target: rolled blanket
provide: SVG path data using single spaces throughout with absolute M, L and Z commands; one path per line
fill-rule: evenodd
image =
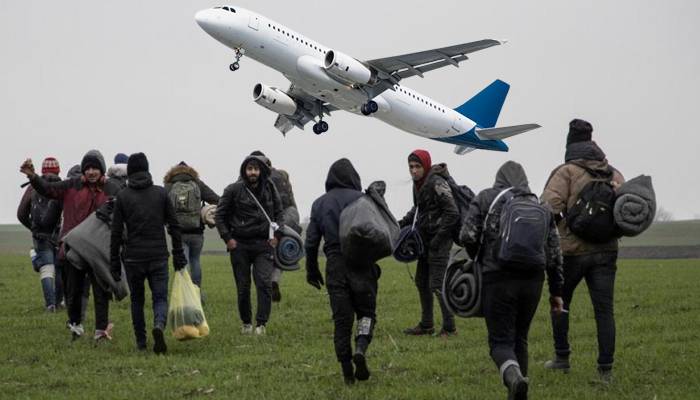
M 397 261 L 406 263 L 415 261 L 424 253 L 424 247 L 423 242 L 417 230 L 411 226 L 407 226 L 400 230 L 399 236 L 393 251 L 393 256 Z
M 201 210 L 201 218 L 207 227 L 211 228 L 215 228 L 215 221 L 216 205 L 204 205 Z
M 617 191 L 617 197 L 613 211 L 616 225 L 623 236 L 637 236 L 646 230 L 652 223 L 654 219 L 656 211 L 656 205 L 655 194 L 650 176 L 641 175 L 626 182 L 619 187 Z
M 482 279 L 480 266 L 468 257 L 463 249 L 459 249 L 451 258 L 444 277 L 442 291 L 442 297 L 448 309 L 457 316 L 465 318 L 472 317 L 479 317 L 483 316 L 481 306 L 481 295 Z
M 287 226 L 283 226 L 277 233 L 279 240 L 274 252 L 275 266 L 280 269 L 286 271 L 294 271 L 300 269 L 299 261 L 304 257 L 304 246 L 301 236 L 291 228 Z

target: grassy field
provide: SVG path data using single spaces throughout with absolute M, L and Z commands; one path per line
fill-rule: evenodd
M 206 311 L 212 334 L 203 340 L 180 343 L 168 336 L 169 353 L 163 357 L 136 352 L 131 330 L 128 300 L 112 304 L 111 317 L 116 326 L 113 341 L 96 347 L 87 336 L 71 344 L 65 325 L 66 314 L 44 314 L 38 279 L 24 256 L 3 255 L 0 265 L 0 323 L 3 343 L 0 347 L 0 399 L 46 398 L 133 398 L 348 399 L 363 398 L 388 399 L 501 399 L 506 397 L 495 367 L 489 357 L 483 319 L 458 320 L 459 336 L 449 339 L 404 337 L 400 330 L 416 323 L 419 312 L 417 294 L 404 265 L 391 261 L 384 261 L 377 308 L 379 322 L 369 356 L 373 376 L 368 382 L 348 388 L 343 385 L 332 348 L 332 325 L 326 292 L 313 289 L 305 283 L 303 271 L 284 274 L 282 303 L 274 305 L 267 337 L 241 337 L 235 305 L 234 286 L 229 261 L 223 256 L 204 257 L 204 288 L 208 298 Z M 531 374 L 531 399 L 692 399 L 700 397 L 700 331 L 700 300 L 696 286 L 700 278 L 700 260 L 647 261 L 621 261 L 616 285 L 617 345 L 615 381 L 610 387 L 594 383 L 596 350 L 594 319 L 584 284 L 579 288 L 572 309 L 573 372 L 566 375 L 543 370 L 542 364 L 552 353 L 551 335 L 545 297 L 534 320 L 530 338 Z M 91 304 L 85 330 L 94 329 Z

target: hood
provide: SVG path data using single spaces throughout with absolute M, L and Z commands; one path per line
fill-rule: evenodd
M 81 167 L 81 166 L 77 164 L 70 168 L 70 169 L 67 174 L 67 179 L 77 178 L 81 176 L 82 176 Z
M 127 165 L 125 164 L 116 164 L 114 165 L 109 167 L 108 171 L 107 172 L 107 177 L 110 178 L 127 178 Z
M 515 187 L 530 192 L 527 177 L 523 168 L 519 163 L 512 161 L 508 161 L 503 164 L 497 172 L 495 182 L 493 188 L 501 190 L 511 187 Z
M 89 151 L 85 154 L 81 163 L 81 170 L 86 168 L 82 165 L 91 162 L 89 161 L 95 160 L 99 163 L 100 169 L 104 175 L 107 170 L 106 164 L 103 156 L 99 150 L 94 149 Z
M 602 151 L 594 141 L 585 141 L 583 142 L 577 142 L 570 144 L 566 147 L 565 162 L 569 162 L 575 160 L 583 160 L 602 161 L 606 159 L 605 153 Z
M 420 189 L 426 181 L 432 167 L 432 161 L 429 152 L 425 150 L 417 149 L 412 152 L 409 156 L 409 160 L 414 157 L 418 158 L 424 170 L 424 174 L 423 178 L 418 181 L 414 182 L 416 187 Z
M 198 180 L 199 176 L 196 170 L 187 165 L 179 164 L 170 169 L 166 174 L 163 181 L 166 184 L 173 183 L 177 181 L 186 180 Z M 182 177 L 178 175 L 187 175 Z
M 270 168 L 267 164 L 267 159 L 262 156 L 247 156 L 242 163 L 240 169 L 239 174 L 240 172 L 240 178 L 247 183 L 246 175 L 245 172 L 246 166 L 249 162 L 253 161 L 257 161 L 259 163 L 261 172 L 259 178 L 259 182 L 263 182 L 269 178 L 270 174 Z
M 141 171 L 132 174 L 129 178 L 127 183 L 128 187 L 134 189 L 139 190 L 147 188 L 153 185 L 152 177 L 150 173 L 145 171 Z
M 357 172 L 350 161 L 345 157 L 334 162 L 331 166 L 328 173 L 325 185 L 326 192 L 336 188 L 342 188 L 353 189 L 359 191 L 361 190 L 361 180 Z

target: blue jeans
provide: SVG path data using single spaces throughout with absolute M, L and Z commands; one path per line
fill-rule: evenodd
M 60 270 L 56 266 L 56 248 L 50 240 L 43 238 L 33 237 L 33 244 L 36 255 L 32 260 L 32 264 L 35 271 L 40 273 L 41 284 L 46 307 L 58 305 L 63 299 L 63 288 Z
M 617 251 L 577 256 L 564 256 L 564 284 L 562 294 L 565 309 L 571 312 L 552 317 L 553 334 L 556 354 L 567 357 L 571 351 L 568 339 L 569 323 L 569 316 L 573 311 L 570 306 L 574 291 L 580 282 L 585 279 L 593 306 L 596 323 L 599 354 L 598 355 L 598 366 L 605 369 L 612 368 L 614 359 L 616 330 L 615 326 L 613 304 L 616 269 Z
M 125 262 L 125 268 L 130 292 L 132 323 L 137 344 L 145 346 L 146 342 L 146 332 L 144 311 L 145 297 L 145 287 L 144 283 L 147 279 L 152 294 L 152 298 L 154 319 L 154 328 L 159 328 L 164 331 L 166 325 L 168 308 L 167 298 L 168 284 L 168 259 L 143 262 Z
M 191 277 L 194 284 L 201 288 L 202 275 L 200 257 L 202 251 L 204 239 L 203 234 L 183 234 L 182 237 L 183 248 L 188 262 L 188 266 Z

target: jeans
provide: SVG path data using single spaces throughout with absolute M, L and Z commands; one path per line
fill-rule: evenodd
M 203 234 L 182 234 L 182 242 L 185 255 L 188 261 L 188 266 L 191 277 L 194 284 L 201 288 L 202 275 L 200 257 L 202 251 L 204 240 Z
M 441 294 L 443 280 L 449 258 L 449 251 L 452 245 L 452 241 L 448 240 L 441 244 L 439 248 L 431 249 L 427 248 L 425 252 L 418 260 L 415 278 L 415 283 L 418 290 L 421 306 L 421 318 L 420 325 L 425 328 L 431 328 L 434 326 L 433 315 L 433 309 L 434 299 L 436 296 L 441 309 L 443 329 L 447 331 L 455 331 L 454 315 L 449 310 L 445 304 Z
M 596 323 L 598 346 L 598 366 L 604 369 L 608 369 L 612 367 L 614 361 L 615 343 L 615 326 L 613 305 L 614 301 L 614 284 L 616 272 L 617 251 L 577 256 L 564 256 L 564 278 L 563 295 L 564 309 L 569 311 L 558 316 L 552 316 L 552 322 L 555 351 L 557 355 L 567 357 L 571 351 L 568 339 L 570 306 L 575 289 L 581 281 L 585 279 L 593 306 Z
M 274 268 L 274 259 L 273 250 L 266 239 L 250 243 L 244 243 L 238 242 L 238 246 L 229 253 L 235 282 L 237 289 L 237 300 L 240 319 L 243 324 L 251 324 L 252 320 L 251 301 L 251 268 L 257 294 L 257 306 L 256 319 L 257 325 L 265 325 L 269 318 L 272 300 L 272 287 L 271 278 Z
M 370 330 L 355 337 L 356 343 L 362 336 L 366 347 L 371 341 L 374 328 L 376 324 L 376 302 L 378 286 L 377 282 L 379 273 L 378 266 L 361 267 L 348 265 L 342 256 L 332 256 L 327 259 L 326 273 L 327 285 L 334 324 L 334 344 L 337 360 L 342 363 L 350 361 L 352 357 L 352 349 L 351 345 L 352 331 L 355 317 L 358 321 L 365 317 L 371 320 Z
M 167 322 L 168 302 L 168 262 L 166 258 L 165 260 L 158 260 L 142 262 L 125 262 L 125 270 L 130 291 L 131 309 L 132 323 L 137 345 L 146 346 L 146 332 L 144 311 L 145 299 L 145 287 L 144 283 L 147 279 L 151 291 L 154 317 L 154 328 L 158 328 L 164 330 Z
M 92 270 L 82 270 L 75 267 L 71 263 L 64 259 L 62 262 L 66 276 L 65 284 L 67 309 L 70 323 L 81 324 L 84 317 L 83 308 L 83 303 L 87 303 L 86 282 L 88 279 L 92 286 L 95 310 L 95 326 L 96 330 L 105 330 L 108 324 L 109 308 L 109 300 L 112 294 L 103 289 L 98 283 Z
M 482 306 L 488 333 L 488 339 L 491 357 L 501 370 L 507 362 L 517 362 L 523 375 L 527 377 L 528 367 L 528 334 L 531 322 L 538 306 L 543 286 L 543 276 L 540 274 L 533 278 L 525 279 L 504 277 L 495 281 L 488 281 L 486 278 L 482 288 Z
M 63 299 L 63 292 L 62 275 L 59 268 L 56 265 L 56 248 L 50 240 L 43 238 L 33 237 L 33 244 L 36 255 L 32 260 L 32 264 L 35 271 L 40 273 L 40 280 L 45 303 L 45 307 L 56 306 L 60 304 Z

